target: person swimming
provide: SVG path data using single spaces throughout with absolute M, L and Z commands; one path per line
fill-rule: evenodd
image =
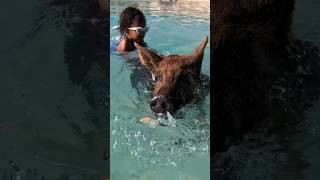
M 148 29 L 146 25 L 146 19 L 143 13 L 139 9 L 132 7 L 127 7 L 127 8 L 123 10 L 120 16 L 119 24 L 120 24 L 119 30 L 121 35 L 121 39 L 118 45 L 117 50 L 117 51 L 122 52 L 130 51 L 135 50 L 134 42 L 135 42 L 142 46 L 147 46 L 145 42 L 144 41 L 145 34 L 147 33 Z

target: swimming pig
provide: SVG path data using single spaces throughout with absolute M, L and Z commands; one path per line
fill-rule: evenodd
M 155 82 L 153 97 L 150 103 L 150 109 L 154 112 L 158 114 L 160 113 L 165 114 L 168 112 L 172 113 L 178 109 L 183 105 L 187 104 L 192 100 L 194 93 L 195 88 L 201 80 L 201 68 L 204 51 L 208 41 L 207 35 L 204 40 L 194 50 L 191 55 L 174 55 L 162 56 L 150 50 L 135 43 L 135 45 L 138 51 L 138 57 L 141 63 L 142 64 L 147 67 L 152 74 L 154 78 Z

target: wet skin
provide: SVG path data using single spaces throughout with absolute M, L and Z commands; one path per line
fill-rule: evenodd
M 145 33 L 139 33 L 139 34 L 134 30 L 129 30 L 128 28 L 127 34 L 120 42 L 118 47 L 117 50 L 118 51 L 120 52 L 131 51 L 135 49 L 134 42 L 137 43 L 142 46 L 146 46 L 145 45 L 144 41 Z M 142 21 L 134 20 L 130 27 L 146 27 L 146 25 L 145 21 Z

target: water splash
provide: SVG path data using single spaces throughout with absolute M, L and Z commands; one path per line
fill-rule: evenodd
M 157 121 L 165 121 L 169 126 L 153 126 L 151 125 L 147 126 L 137 122 L 138 117 L 132 117 L 115 114 L 111 124 L 112 131 L 111 134 L 112 153 L 119 154 L 129 154 L 133 160 L 138 161 L 140 165 L 145 168 L 149 167 L 163 167 L 167 166 L 174 167 L 179 167 L 183 166 L 183 162 L 195 152 L 202 153 L 207 153 L 210 151 L 209 144 L 210 133 L 208 128 L 199 124 L 198 120 L 191 121 L 187 120 L 178 120 L 172 117 L 170 113 L 167 113 L 167 118 L 158 118 Z

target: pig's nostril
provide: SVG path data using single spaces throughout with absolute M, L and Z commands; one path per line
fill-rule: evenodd
M 171 106 L 172 106 L 168 100 L 167 97 L 163 96 L 158 96 L 157 98 L 157 96 L 153 98 L 150 103 L 149 106 L 152 111 L 156 113 L 164 113 L 170 110 Z
M 155 107 L 157 103 L 155 102 L 157 101 L 151 101 L 150 105 L 151 107 Z
M 166 109 L 167 107 L 166 103 L 165 102 L 161 102 L 161 108 Z

